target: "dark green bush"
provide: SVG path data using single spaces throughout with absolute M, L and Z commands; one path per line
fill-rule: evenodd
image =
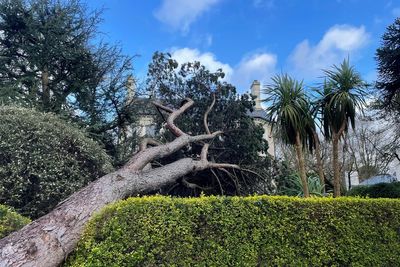
M 349 196 L 358 196 L 374 198 L 400 198 L 400 182 L 395 182 L 391 183 L 380 183 L 372 185 L 361 185 L 353 187 L 352 189 L 347 192 L 348 197 Z
M 65 122 L 53 115 L 40 113 L 31 109 L 27 109 L 12 107 L 0 107 L 0 203 L 13 207 L 23 215 L 35 218 L 48 212 L 60 201 L 89 182 L 104 174 L 110 170 L 109 159 L 99 145 L 90 139 L 79 129 Z
M 14 231 L 18 230 L 30 222 L 29 218 L 24 217 L 15 212 L 10 208 L 3 205 L 0 205 L 0 239 L 6 236 L 10 233 Z
M 206 197 L 186 199 L 155 196 L 156 197 L 133 198 L 108 206 L 89 223 L 76 250 L 67 261 L 67 266 L 398 266 L 400 259 L 400 201 L 384 199 L 340 198 L 314 198 L 308 199 L 289 197 Z

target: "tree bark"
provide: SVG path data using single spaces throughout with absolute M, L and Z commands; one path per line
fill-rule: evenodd
M 341 126 L 341 127 L 338 132 L 331 131 L 333 132 L 332 141 L 332 150 L 333 156 L 332 165 L 334 173 L 334 197 L 340 197 L 341 193 L 341 181 L 340 176 L 339 155 L 339 141 L 345 129 L 346 125 L 346 121 L 344 121 Z
M 144 140 L 141 150 L 121 169 L 100 178 L 69 197 L 48 214 L 34 221 L 18 231 L 0 240 L 0 267 L 11 266 L 36 266 L 40 267 L 57 266 L 62 263 L 70 252 L 74 249 L 87 222 L 93 214 L 109 203 L 134 195 L 156 190 L 163 186 L 173 182 L 191 172 L 203 170 L 209 168 L 232 168 L 241 169 L 236 165 L 210 162 L 207 160 L 208 144 L 203 145 L 200 159 L 183 158 L 165 166 L 145 171 L 145 166 L 155 159 L 168 155 L 193 142 L 209 140 L 223 132 L 217 132 L 203 135 L 191 136 L 183 132 L 175 126 L 172 118 L 169 122 L 171 130 L 181 136 L 173 141 L 164 145 L 160 145 L 156 142 Z M 182 109 L 175 111 L 171 110 L 171 116 L 176 119 L 176 113 L 182 114 Z M 146 143 L 157 146 L 149 148 L 144 147 Z
M 43 69 L 41 76 L 42 86 L 42 99 L 43 107 L 45 110 L 49 110 L 50 108 L 50 90 L 48 85 L 49 83 L 49 75 L 48 68 L 45 66 Z
M 302 182 L 304 197 L 308 197 L 310 196 L 309 192 L 307 179 L 305 167 L 304 154 L 302 148 L 302 143 L 300 138 L 300 134 L 298 131 L 296 134 L 296 145 L 295 145 L 298 163 L 299 170 L 300 176 Z
M 324 172 L 321 156 L 321 154 L 320 143 L 318 135 L 316 131 L 313 131 L 313 136 L 315 144 L 315 155 L 317 163 L 318 173 L 321 185 L 325 185 Z M 325 193 L 325 188 L 324 191 Z

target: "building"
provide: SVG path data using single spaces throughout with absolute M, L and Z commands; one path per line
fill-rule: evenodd
M 260 93 L 261 89 L 261 85 L 259 81 L 255 80 L 254 80 L 251 86 L 251 95 L 255 97 L 255 102 L 256 104 L 254 108 L 254 111 L 248 114 L 250 116 L 254 119 L 255 123 L 256 123 L 263 126 L 264 130 L 264 139 L 267 140 L 269 147 L 267 152 L 272 156 L 275 157 L 275 147 L 274 140 L 272 132 L 272 126 L 269 120 L 268 114 L 266 112 L 262 107 L 261 104 L 261 95 Z

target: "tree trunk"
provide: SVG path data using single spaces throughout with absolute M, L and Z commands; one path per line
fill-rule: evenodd
M 339 160 L 338 150 L 339 140 L 337 134 L 335 134 L 333 135 L 332 144 L 332 151 L 333 155 L 332 162 L 332 166 L 334 173 L 334 197 L 339 197 L 340 195 L 340 179 Z
M 93 214 L 109 203 L 134 195 L 156 190 L 193 171 L 199 171 L 209 168 L 240 168 L 236 165 L 210 162 L 207 160 L 208 144 L 204 144 L 199 161 L 189 158 L 184 158 L 164 166 L 146 171 L 146 166 L 155 159 L 168 155 L 193 142 L 202 142 L 212 139 L 223 132 L 217 132 L 195 136 L 191 136 L 178 129 L 172 119 L 167 122 L 177 137 L 174 141 L 161 145 L 148 139 L 144 139 L 139 152 L 121 169 L 100 178 L 69 197 L 48 214 L 34 221 L 18 231 L 0 240 L 0 267 L 11 266 L 33 266 L 37 267 L 56 266 L 62 263 L 70 252 L 74 249 L 86 223 Z M 188 108 L 192 104 L 183 106 L 177 111 L 169 109 L 170 116 L 174 118 Z M 155 147 L 146 148 L 147 144 L 156 145 Z
M 299 132 L 297 132 L 296 135 L 296 145 L 295 145 L 298 163 L 298 166 L 301 179 L 303 188 L 304 197 L 308 197 L 310 196 L 309 192 L 307 179 L 305 167 L 304 156 L 302 148 L 302 145 Z
M 51 212 L 26 226 L 21 230 L 10 235 L 0 241 L 0 266 L 58 266 L 74 248 L 82 232 L 86 223 L 93 214 L 109 203 L 125 198 L 130 195 L 134 195 L 156 190 L 165 185 L 173 182 L 178 178 L 183 176 L 193 171 L 199 171 L 211 167 L 210 163 L 200 160 L 199 162 L 189 158 L 184 158 L 168 165 L 145 172 L 132 172 L 128 168 L 124 168 L 113 173 L 107 175 L 90 184 L 86 187 L 68 198 Z
M 324 171 L 321 156 L 320 142 L 318 136 L 319 135 L 315 132 L 317 131 L 313 131 L 313 136 L 315 144 L 315 155 L 317 163 L 318 173 L 321 185 L 325 185 L 324 175 Z M 325 193 L 325 189 L 324 187 L 324 191 Z
M 45 66 L 43 69 L 41 76 L 42 86 L 42 98 L 43 108 L 46 110 L 50 110 L 50 90 L 48 85 L 49 83 L 49 77 L 48 68 Z
M 344 131 L 346 126 L 346 121 L 343 121 L 341 127 L 337 133 L 333 131 L 332 142 L 332 150 L 333 156 L 332 165 L 334 173 L 334 197 L 340 197 L 341 193 L 341 182 L 339 160 L 339 142 L 340 138 Z

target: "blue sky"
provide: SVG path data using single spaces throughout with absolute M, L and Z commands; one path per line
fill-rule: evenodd
M 198 60 L 212 70 L 222 67 L 227 74 L 226 80 L 236 85 L 241 93 L 247 91 L 254 78 L 266 83 L 271 76 L 277 73 L 286 72 L 310 85 L 314 85 L 322 75 L 321 69 L 325 69 L 349 56 L 351 62 L 368 82 L 376 78 L 375 50 L 380 44 L 380 39 L 386 28 L 400 13 L 400 0 L 278 0 L 124 0 L 88 0 L 89 8 L 105 8 L 100 29 L 105 35 L 106 41 L 119 42 L 125 53 L 131 55 L 140 55 L 134 60 L 135 74 L 138 79 L 144 79 L 152 54 L 156 51 L 171 52 L 174 58 L 181 62 Z

